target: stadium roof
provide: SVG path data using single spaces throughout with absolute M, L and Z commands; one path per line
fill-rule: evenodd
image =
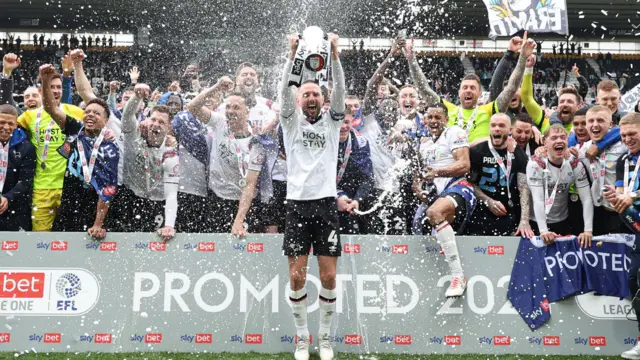
M 447 38 L 454 36 L 482 38 L 488 35 L 487 15 L 483 0 L 460 1 L 456 0 L 425 1 L 421 0 L 327 0 L 323 1 L 305 0 L 235 0 L 231 1 L 187 0 L 176 2 L 153 0 L 1 0 L 0 13 L 5 14 L 0 21 L 0 27 L 30 31 L 41 29 L 114 30 L 129 30 L 135 32 L 141 26 L 152 25 L 152 35 L 175 38 L 214 38 L 237 36 L 263 36 L 267 31 L 279 36 L 291 30 L 292 26 L 318 25 L 327 30 L 336 29 L 341 35 L 353 37 L 390 37 L 403 27 L 408 27 L 415 37 L 428 38 Z M 610 41 L 612 37 L 632 36 L 640 31 L 640 3 L 635 0 L 566 0 L 569 11 L 569 26 L 571 34 L 578 38 L 603 38 Z M 24 26 L 28 19 L 38 19 L 38 26 Z M 407 24 L 396 24 L 404 11 Z

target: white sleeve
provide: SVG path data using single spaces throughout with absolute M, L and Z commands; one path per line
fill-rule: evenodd
M 296 101 L 292 92 L 291 87 L 288 86 L 289 78 L 289 74 L 291 71 L 293 64 L 292 60 L 287 59 L 283 71 L 280 87 L 280 98 L 281 104 L 280 121 L 283 126 L 289 126 L 293 122 L 293 118 L 296 111 Z
M 266 151 L 263 145 L 259 143 L 254 143 L 250 151 L 249 158 L 249 164 L 248 169 L 255 171 L 260 172 L 266 160 Z
M 165 204 L 165 226 L 175 227 L 175 222 L 177 217 L 178 205 L 177 197 L 178 193 L 178 184 L 164 182 Z
M 133 132 L 137 127 L 136 115 L 138 111 L 137 111 L 142 100 L 133 95 L 127 102 L 124 107 L 122 115 L 122 130 L 125 134 Z
M 584 231 L 592 231 L 593 227 L 593 202 L 591 194 L 591 189 L 587 178 L 587 174 L 585 168 L 582 164 L 583 163 L 579 163 L 573 170 L 576 177 L 576 186 L 582 205 L 583 209 Z
M 465 147 L 469 147 L 468 137 L 466 131 L 461 128 L 456 126 L 451 128 L 450 129 L 447 134 L 447 142 L 452 152 L 453 151 L 459 148 Z
M 346 109 L 345 100 L 346 95 L 345 78 L 343 69 L 340 60 L 331 60 L 331 67 L 333 82 L 334 86 L 331 95 L 330 103 L 331 105 L 331 109 L 333 112 L 332 118 L 337 121 L 342 121 L 344 118 L 344 114 Z
M 543 171 L 539 164 L 534 161 L 529 161 L 527 167 L 527 183 L 530 189 L 534 210 L 535 219 L 540 232 L 547 232 L 548 230 L 546 219 L 544 199 L 543 176 Z
M 167 148 L 164 154 L 163 168 L 163 172 L 165 203 L 165 226 L 169 226 L 174 227 L 178 209 L 177 197 L 180 177 L 179 176 L 180 171 L 179 168 L 179 157 L 175 148 Z

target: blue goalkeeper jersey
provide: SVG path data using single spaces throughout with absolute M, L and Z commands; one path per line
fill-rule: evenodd
M 540 237 L 530 239 L 522 238 L 514 262 L 507 297 L 530 328 L 534 330 L 540 327 L 550 319 L 549 304 L 571 296 L 594 291 L 601 295 L 624 297 L 630 294 L 627 281 L 628 271 L 631 261 L 628 255 L 634 243 L 634 235 L 612 234 L 594 237 L 591 248 L 581 249 L 576 236 L 558 238 L 551 245 L 545 245 Z

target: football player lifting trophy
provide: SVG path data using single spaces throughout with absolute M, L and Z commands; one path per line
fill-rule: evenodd
M 294 85 L 298 87 L 305 81 L 310 80 L 315 80 L 321 86 L 328 87 L 328 70 L 330 66 L 330 56 L 331 44 L 323 30 L 316 26 L 310 26 L 305 29 L 299 39 L 292 69 L 289 77 L 288 86 Z

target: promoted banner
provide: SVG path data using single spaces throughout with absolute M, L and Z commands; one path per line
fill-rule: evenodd
M 296 338 L 291 310 L 287 302 L 288 266 L 281 249 L 282 237 L 275 235 L 253 235 L 244 240 L 221 234 L 181 235 L 165 245 L 152 234 L 110 233 L 104 243 L 92 242 L 82 233 L 22 233 L 0 233 L 0 353 L 35 349 L 39 352 L 131 352 L 154 351 L 197 352 L 271 352 L 293 351 Z M 435 240 L 429 237 L 343 236 L 343 255 L 338 262 L 336 315 L 332 330 L 336 351 L 355 353 L 381 352 L 386 353 L 577 354 L 616 355 L 637 343 L 638 332 L 629 301 L 589 294 L 550 305 L 551 321 L 533 333 L 505 298 L 518 239 L 507 237 L 459 237 L 458 242 L 463 268 L 469 281 L 466 295 L 459 299 L 445 299 L 444 292 L 450 280 L 448 267 Z M 318 291 L 320 284 L 316 259 L 311 257 L 308 279 L 310 328 L 314 347 L 318 326 Z
M 510 36 L 521 30 L 527 31 L 531 33 L 555 33 L 568 35 L 568 20 L 566 2 L 565 0 L 483 0 L 487 9 L 490 29 L 490 37 L 501 36 Z

